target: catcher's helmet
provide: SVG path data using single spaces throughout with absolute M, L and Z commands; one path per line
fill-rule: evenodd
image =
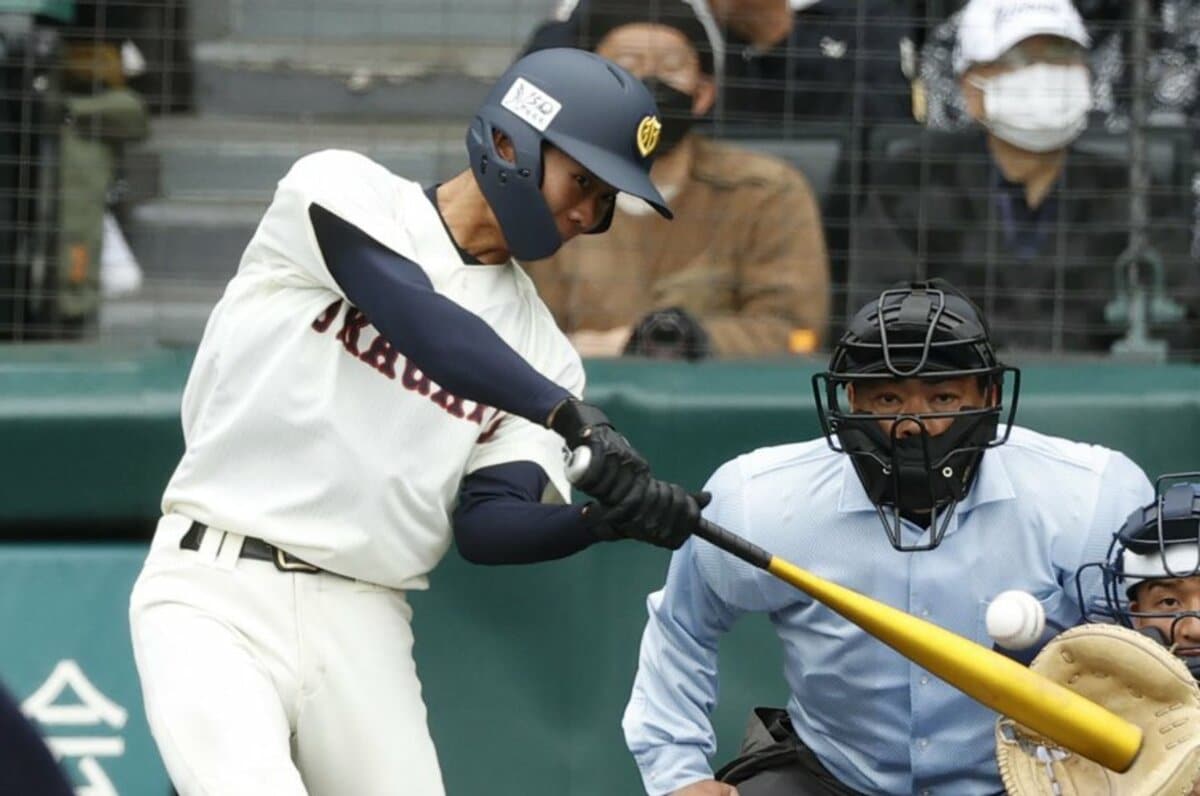
M 1200 653 L 1200 646 L 1177 637 L 1178 624 L 1188 618 L 1200 619 L 1200 613 L 1184 610 L 1153 610 L 1154 606 L 1139 605 L 1139 611 L 1132 610 L 1136 586 L 1148 580 L 1187 578 L 1200 575 L 1200 472 L 1161 475 L 1155 482 L 1156 501 L 1134 511 L 1115 534 L 1104 561 L 1091 563 L 1081 568 L 1076 587 L 1081 606 L 1084 598 L 1082 593 L 1086 569 L 1098 567 L 1102 576 L 1103 596 L 1085 607 L 1085 616 L 1089 621 L 1116 622 L 1133 628 L 1136 620 L 1170 620 L 1170 636 L 1149 626 L 1141 628 L 1178 652 L 1191 651 Z M 1191 655 L 1186 660 L 1194 674 L 1200 674 L 1200 658 Z
M 530 53 L 513 64 L 495 84 L 477 112 L 465 137 L 473 175 L 498 221 L 513 256 L 526 260 L 548 257 L 562 245 L 562 239 L 540 190 L 543 176 L 542 142 L 554 145 L 615 189 L 643 198 L 665 217 L 672 218 L 665 201 L 648 176 L 661 129 L 657 106 L 644 84 L 620 67 L 595 54 L 573 48 L 556 48 Z M 515 153 L 514 161 L 507 161 L 496 149 L 493 132 L 500 131 L 511 140 Z M 588 232 L 605 231 L 611 222 L 611 212 Z
M 945 533 L 954 505 L 969 492 L 984 450 L 1006 441 L 1016 409 L 1020 372 L 998 362 L 983 318 L 973 303 L 945 280 L 934 280 L 890 288 L 858 311 L 832 353 L 828 370 L 812 377 L 819 418 L 831 448 L 850 455 L 861 482 L 878 511 L 892 546 L 903 552 L 936 548 Z M 992 404 L 948 413 L 895 414 L 855 413 L 846 402 L 845 386 L 855 382 L 909 379 L 944 380 L 968 376 L 978 377 L 986 397 L 996 396 Z M 930 512 L 929 539 L 925 544 L 904 544 L 901 537 L 901 514 Z M 1007 372 L 1013 373 L 1012 394 L 1002 435 L 997 435 L 1003 404 L 1004 379 Z M 952 418 L 949 428 L 936 436 L 929 433 L 926 420 Z M 922 432 L 908 437 L 896 433 L 903 420 L 915 422 Z M 890 435 L 881 427 L 880 420 L 894 420 Z

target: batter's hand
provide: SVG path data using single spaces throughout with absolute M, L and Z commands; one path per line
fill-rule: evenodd
M 704 780 L 674 791 L 671 796 L 738 796 L 738 792 L 734 786 L 712 780 Z
M 645 486 L 637 485 L 620 504 L 613 506 L 591 504 L 584 508 L 598 537 L 605 539 L 632 538 L 672 550 L 678 549 L 695 530 L 701 517 L 701 510 L 711 501 L 711 494 L 704 492 L 689 494 L 679 485 L 648 478 Z
M 650 468 L 646 461 L 621 434 L 616 431 L 605 414 L 595 407 L 572 398 L 564 401 L 555 409 L 548 422 L 549 427 L 560 434 L 571 451 L 585 445 L 591 454 L 586 471 L 573 481 L 575 487 L 599 502 L 609 506 L 617 506 L 637 487 L 644 490 L 650 481 Z

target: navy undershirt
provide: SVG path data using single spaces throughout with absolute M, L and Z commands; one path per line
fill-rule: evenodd
M 599 540 L 585 522 L 579 505 L 548 505 L 540 502 L 549 480 L 543 469 L 533 462 L 521 461 L 481 468 L 463 479 L 453 519 L 455 539 L 460 555 L 476 564 L 521 564 L 563 558 L 585 548 Z
M 309 206 L 309 215 L 319 247 L 330 272 L 351 303 L 364 313 L 389 343 L 436 383 L 458 396 L 506 411 L 543 426 L 552 409 L 570 393 L 540 374 L 498 336 L 482 319 L 434 290 L 428 277 L 418 264 L 384 246 L 353 225 L 315 203 Z M 549 479 L 542 467 L 524 460 L 483 468 L 464 478 L 453 518 L 454 536 L 463 557 L 480 564 L 514 564 L 556 559 L 572 554 L 597 541 L 595 534 L 584 521 L 579 507 L 540 503 Z M 467 263 L 475 259 L 458 247 L 447 227 L 446 232 Z M 437 210 L 435 188 L 425 193 Z
M 314 202 L 307 211 L 326 266 L 345 294 L 391 344 L 433 381 L 457 397 L 479 402 L 544 426 L 554 408 L 571 394 L 535 370 L 480 317 L 435 291 L 428 276 L 418 264 L 381 244 L 360 229 Z

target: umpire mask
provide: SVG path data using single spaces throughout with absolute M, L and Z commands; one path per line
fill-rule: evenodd
M 942 279 L 887 290 L 857 312 L 832 354 L 828 371 L 813 376 L 813 387 L 820 421 L 830 448 L 849 455 L 860 481 L 876 509 L 892 547 L 905 552 L 932 549 L 941 543 L 956 504 L 968 494 L 977 475 L 984 451 L 1007 440 L 1019 391 L 1019 371 L 998 363 L 981 315 L 968 299 Z M 954 411 L 886 414 L 856 411 L 849 403 L 849 385 L 863 390 L 867 384 L 902 380 L 945 381 L 967 377 L 977 380 L 983 399 L 981 405 Z M 904 543 L 903 518 L 928 518 L 928 531 L 917 543 Z M 1005 374 L 1012 372 L 1012 394 L 1003 431 L 999 434 Z M 939 434 L 931 433 L 930 424 L 945 426 Z M 883 427 L 890 420 L 890 432 Z

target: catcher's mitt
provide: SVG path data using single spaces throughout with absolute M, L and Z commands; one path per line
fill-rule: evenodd
M 1037 655 L 1030 668 L 1092 700 L 1140 727 L 1144 734 L 1143 746 L 1129 771 L 1119 774 L 1059 747 L 1011 719 L 1002 716 L 996 726 L 997 760 L 1007 793 L 1021 796 L 1148 796 L 1156 795 L 1187 796 L 1200 774 L 1200 689 L 1185 665 L 1166 648 L 1134 630 L 1112 625 L 1089 624 L 1074 628 L 1057 636 Z

